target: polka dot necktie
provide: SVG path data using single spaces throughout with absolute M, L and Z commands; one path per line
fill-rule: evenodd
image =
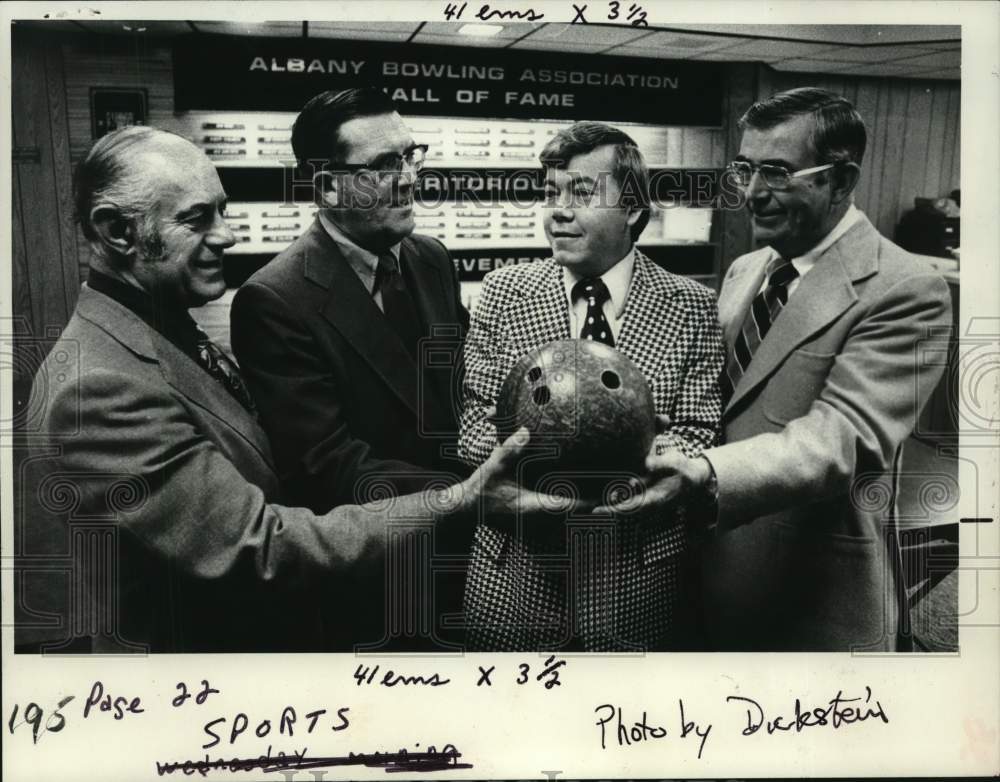
M 743 323 L 742 328 L 736 339 L 720 383 L 725 401 L 731 397 L 738 381 L 746 371 L 754 354 L 788 300 L 788 286 L 799 274 L 790 261 L 778 257 L 769 262 L 766 270 L 768 281 L 766 286 L 754 299 Z
M 581 297 L 587 301 L 587 311 L 580 334 L 580 339 L 601 342 L 614 348 L 614 339 L 610 326 L 603 309 L 603 304 L 610 299 L 610 294 L 604 282 L 599 278 L 584 278 L 576 283 L 572 290 L 572 297 L 574 302 Z

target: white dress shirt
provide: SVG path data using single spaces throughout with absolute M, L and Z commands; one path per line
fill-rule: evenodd
M 610 296 L 603 304 L 603 310 L 612 332 L 616 345 L 621 328 L 627 297 L 632 280 L 635 262 L 635 250 L 633 246 L 626 255 L 600 277 L 608 289 Z M 585 297 L 580 297 L 574 302 L 572 296 L 573 286 L 583 278 L 567 267 L 563 267 L 563 282 L 567 300 L 569 306 L 571 334 L 573 338 L 579 338 L 585 321 L 587 310 L 587 301 Z
M 789 298 L 794 292 L 803 276 L 812 269 L 822 254 L 850 229 L 861 216 L 860 210 L 852 203 L 842 218 L 836 225 L 817 245 L 801 256 L 791 259 L 791 263 L 799 275 L 787 285 L 787 291 Z M 777 252 L 771 247 L 772 254 L 768 262 L 779 256 Z M 759 292 L 764 290 L 767 284 L 766 274 L 760 288 Z

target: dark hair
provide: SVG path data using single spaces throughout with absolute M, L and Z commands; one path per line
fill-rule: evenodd
M 571 159 L 577 155 L 586 154 L 602 146 L 612 145 L 614 149 L 612 172 L 622 191 L 622 206 L 641 208 L 640 217 L 631 229 L 632 240 L 636 241 L 648 223 L 650 214 L 649 173 L 648 168 L 636 143 L 631 137 L 622 131 L 602 123 L 585 121 L 576 123 L 556 133 L 541 152 L 539 158 L 543 168 L 566 169 Z
M 292 146 L 298 164 L 300 176 L 309 179 L 313 169 L 307 163 L 311 160 L 325 163 L 343 163 L 345 150 L 339 135 L 339 129 L 346 122 L 352 119 L 394 113 L 397 109 L 395 103 L 381 90 L 369 86 L 338 91 L 326 91 L 315 96 L 307 102 L 295 120 L 292 131 Z
M 866 149 L 867 137 L 864 122 L 852 103 L 845 98 L 829 91 L 813 87 L 801 87 L 778 93 L 765 100 L 754 103 L 739 120 L 739 127 L 767 130 L 799 116 L 812 116 L 816 122 L 812 135 L 812 144 L 819 164 L 846 162 L 861 164 Z

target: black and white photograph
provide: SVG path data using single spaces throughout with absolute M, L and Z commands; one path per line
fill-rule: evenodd
M 553 1 L 532 3 L 240 4 L 11 4 L 6 13 L 10 161 L 0 345 L 3 393 L 4 774 L 28 780 L 70 769 L 81 779 L 200 777 L 375 778 L 387 773 L 456 778 L 853 776 L 1000 772 L 996 481 L 998 448 L 997 125 L 995 5 L 878 3 L 839 18 L 836 4 L 697 4 Z

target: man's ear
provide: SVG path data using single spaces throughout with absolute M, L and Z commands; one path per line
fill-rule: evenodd
M 120 256 L 128 256 L 134 253 L 136 249 L 136 239 L 134 227 L 131 221 L 122 216 L 118 208 L 108 204 L 98 204 L 91 211 L 90 217 L 91 223 L 104 245 Z
M 844 162 L 834 167 L 831 174 L 832 190 L 832 200 L 836 205 L 849 198 L 859 179 L 860 175 L 860 166 L 853 162 Z
M 337 178 L 330 171 L 317 171 L 313 177 L 313 185 L 317 203 L 322 207 L 336 208 L 339 202 L 338 183 Z
M 627 208 L 628 210 L 626 218 L 627 225 L 631 227 L 637 223 L 642 213 L 643 208 L 637 205 L 632 205 Z

